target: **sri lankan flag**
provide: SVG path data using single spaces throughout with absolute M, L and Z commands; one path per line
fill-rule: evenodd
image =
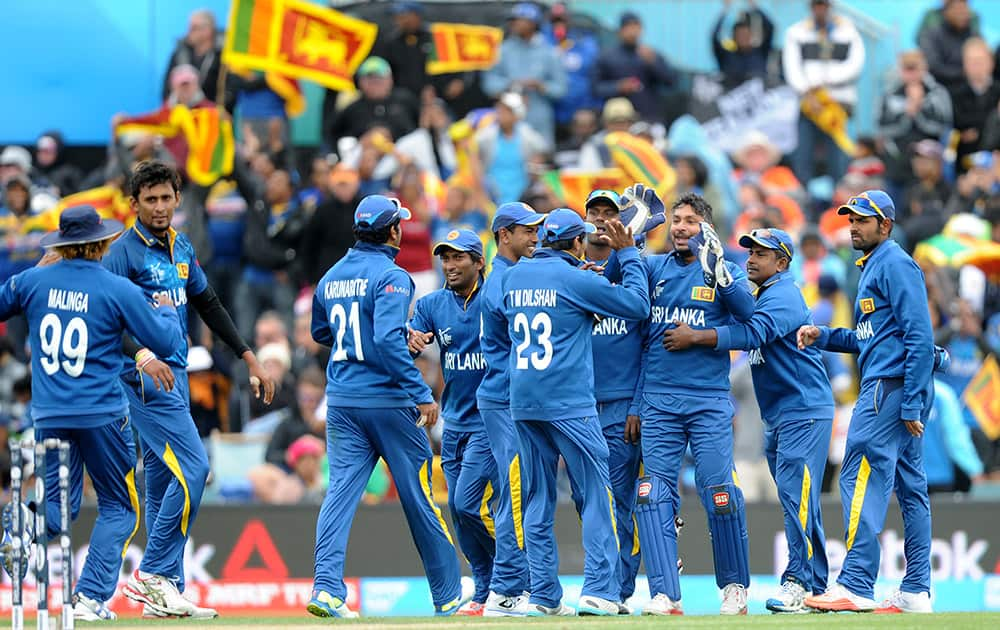
M 489 69 L 499 60 L 500 48 L 504 32 L 499 28 L 477 25 L 445 23 L 433 23 L 430 28 L 433 44 L 433 48 L 427 59 L 426 72 L 431 75 Z
M 222 56 L 223 62 L 233 68 L 265 71 L 294 79 L 311 80 L 335 90 L 353 90 L 353 73 L 370 52 L 377 33 L 376 25 L 303 0 L 233 0 Z
M 625 186 L 634 183 L 641 183 L 653 187 L 665 202 L 673 190 L 676 182 L 676 174 L 667 161 L 652 144 L 643 138 L 624 132 L 612 132 L 605 135 L 605 142 L 615 165 L 622 170 L 629 181 Z
M 124 223 L 126 227 L 131 226 L 135 218 L 128 200 L 119 188 L 111 186 L 103 186 L 86 190 L 62 198 L 56 205 L 42 213 L 30 218 L 25 227 L 25 231 L 34 231 L 49 232 L 58 229 L 60 216 L 66 208 L 84 205 L 93 206 L 101 218 L 118 220 Z
M 229 175 L 233 168 L 235 144 L 231 120 L 222 115 L 222 110 L 214 106 L 190 108 L 183 105 L 176 105 L 171 108 L 164 108 L 152 114 L 127 119 L 115 128 L 116 135 L 133 131 L 138 131 L 160 135 L 169 138 L 182 134 L 188 144 L 188 153 L 185 169 L 188 177 L 198 185 L 210 186 L 221 177 Z
M 966 405 L 973 414 L 985 435 L 991 440 L 997 440 L 1000 436 L 1000 367 L 994 355 L 990 354 L 985 360 L 980 370 L 966 388 L 962 396 Z
M 598 189 L 607 189 L 620 191 L 632 183 L 620 168 L 611 168 L 598 171 L 549 171 L 543 175 L 542 180 L 566 206 L 583 215 L 585 214 L 585 205 L 587 197 L 591 191 Z

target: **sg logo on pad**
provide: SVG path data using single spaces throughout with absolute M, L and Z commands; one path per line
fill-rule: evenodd
M 713 502 L 716 508 L 721 508 L 729 507 L 730 497 L 728 492 L 717 492 L 713 494 Z
M 643 498 L 648 496 L 651 491 L 651 483 L 647 482 L 641 482 L 638 488 L 638 496 Z
M 875 309 L 875 306 L 873 298 L 865 298 L 860 301 L 860 307 L 862 312 L 866 314 L 874 313 Z

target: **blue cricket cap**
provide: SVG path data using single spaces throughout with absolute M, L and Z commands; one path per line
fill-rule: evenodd
M 372 230 L 378 230 L 393 224 L 400 219 L 407 220 L 411 218 L 411 213 L 407 208 L 403 207 L 398 199 L 379 195 L 369 195 L 360 202 L 354 214 L 354 226 Z
M 398 15 L 411 12 L 420 15 L 422 15 L 424 11 L 422 4 L 420 2 L 410 1 L 401 1 L 395 3 L 390 11 L 394 15 Z
M 776 250 L 784 254 L 790 259 L 793 257 L 794 249 L 793 241 L 788 233 L 779 229 L 764 228 L 752 230 L 750 233 L 742 235 L 739 239 L 739 245 L 748 249 L 755 244 L 770 249 Z
M 879 190 L 867 190 L 851 198 L 838 208 L 838 214 L 842 215 L 852 213 L 861 216 L 873 216 L 886 219 L 895 220 L 895 209 L 891 198 L 886 192 Z
M 547 242 L 554 242 L 574 238 L 582 234 L 590 234 L 596 231 L 595 225 L 585 221 L 573 209 L 561 208 L 553 211 L 546 216 L 542 229 L 542 241 Z
M 444 240 L 435 244 L 433 248 L 433 255 L 438 256 L 443 249 L 451 249 L 458 252 L 467 252 L 474 253 L 481 257 L 483 256 L 483 244 L 478 234 L 471 230 L 467 229 L 451 230 Z
M 620 211 L 621 205 L 621 200 L 619 194 L 615 191 L 603 189 L 598 189 L 591 192 L 588 196 L 585 203 L 585 208 L 589 208 L 593 202 L 604 201 L 610 204 Z
M 515 5 L 511 10 L 510 19 L 524 19 L 532 21 L 536 24 L 540 24 L 542 20 L 542 13 L 538 6 L 532 3 L 527 2 L 523 2 Z
M 508 228 L 514 225 L 518 225 L 531 226 L 540 224 L 545 220 L 545 216 L 536 212 L 527 204 L 520 202 L 509 202 L 497 207 L 491 227 L 491 231 L 494 233 L 498 232 L 501 228 Z

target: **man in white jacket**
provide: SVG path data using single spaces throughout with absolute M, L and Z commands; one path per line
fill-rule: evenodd
M 862 71 L 865 57 L 864 44 L 855 26 L 846 17 L 831 14 L 831 0 L 810 0 L 811 16 L 793 25 L 786 31 L 783 55 L 784 79 L 804 98 L 812 98 L 815 90 L 822 88 L 850 114 L 857 100 L 856 83 Z M 792 156 L 792 168 L 800 181 L 806 184 L 814 177 L 814 153 L 816 144 L 823 145 L 828 174 L 838 180 L 846 171 L 849 159 L 830 137 L 804 116 L 800 116 L 798 145 Z

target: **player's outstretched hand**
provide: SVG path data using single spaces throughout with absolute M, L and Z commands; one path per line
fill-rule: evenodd
M 429 332 L 424 332 L 408 329 L 408 349 L 413 354 L 420 354 L 433 339 L 433 333 Z
M 420 416 L 417 423 L 417 427 L 430 427 L 436 424 L 439 416 L 439 409 L 437 403 L 433 401 L 429 403 L 418 404 L 417 406 Z
M 138 365 L 140 371 L 146 374 L 152 379 L 157 390 L 168 392 L 172 391 L 175 383 L 174 374 L 168 365 L 154 357 L 147 361 Z
M 274 380 L 263 368 L 257 361 L 255 355 L 250 351 L 246 351 L 243 357 L 249 372 L 249 382 L 255 398 L 262 399 L 265 404 L 270 405 L 272 401 L 276 388 L 276 384 Z
M 165 291 L 164 291 L 154 293 L 154 305 L 157 307 L 169 307 L 173 308 L 175 305 L 172 299 L 169 294 Z
M 816 342 L 820 335 L 820 331 L 818 327 L 811 325 L 807 325 L 799 328 L 797 335 L 797 340 L 798 348 L 802 350 Z
M 618 250 L 634 246 L 635 242 L 631 229 L 625 227 L 620 221 L 613 219 L 605 223 L 607 234 L 601 235 L 601 239 L 613 249 Z
M 624 438 L 626 443 L 637 444 L 640 442 L 641 426 L 641 420 L 639 416 L 635 415 L 627 415 Z
M 921 437 L 924 432 L 924 426 L 922 422 L 918 420 L 903 420 L 904 423 L 908 431 L 912 436 L 917 437 Z
M 687 349 L 695 345 L 695 331 L 687 323 L 676 320 L 673 322 L 675 327 L 665 331 L 662 343 L 664 348 L 670 351 L 678 351 Z
M 43 267 L 48 266 L 62 260 L 61 256 L 58 252 L 53 249 L 49 249 L 51 250 L 47 250 L 43 256 L 36 265 L 36 267 Z

